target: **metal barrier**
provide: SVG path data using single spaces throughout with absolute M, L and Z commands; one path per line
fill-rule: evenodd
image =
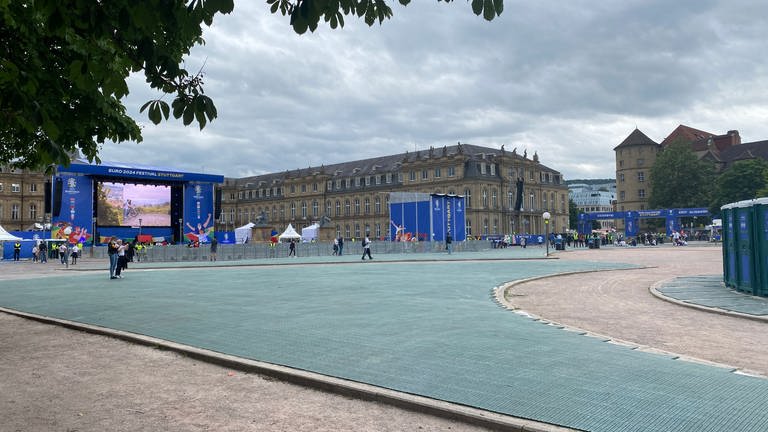
M 288 243 L 281 243 L 274 246 L 262 243 L 246 244 L 220 244 L 217 251 L 217 260 L 224 261 L 283 258 L 288 256 L 289 248 Z M 198 248 L 192 248 L 180 245 L 154 246 L 146 248 L 141 257 L 141 261 L 154 262 L 165 262 L 210 261 L 210 245 L 206 244 Z M 372 254 L 408 254 L 445 253 L 445 243 L 439 242 L 405 242 L 373 241 L 372 246 Z M 311 242 L 313 243 L 297 243 L 296 248 L 297 256 L 302 257 L 331 256 L 333 252 L 333 243 Z M 492 242 L 479 240 L 452 243 L 453 252 L 475 252 L 494 248 Z M 360 242 L 346 241 L 343 248 L 343 255 L 362 255 L 362 247 Z M 107 259 L 107 246 L 98 246 L 93 248 L 92 258 Z

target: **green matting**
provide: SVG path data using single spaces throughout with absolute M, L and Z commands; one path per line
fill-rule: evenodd
M 613 344 L 533 320 L 500 307 L 491 297 L 493 288 L 509 281 L 562 272 L 625 268 L 629 265 L 552 260 L 496 261 L 439 261 L 411 262 L 356 262 L 248 267 L 127 270 L 124 280 L 109 280 L 105 272 L 69 274 L 43 279 L 0 282 L 0 306 L 152 336 L 206 349 L 287 366 L 511 415 L 588 431 L 720 431 L 763 432 L 768 430 L 768 380 L 735 374 L 726 369 L 682 361 Z

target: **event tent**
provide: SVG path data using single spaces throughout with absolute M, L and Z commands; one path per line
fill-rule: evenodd
M 13 235 L 8 232 L 1 226 L 0 227 L 0 241 L 19 241 L 24 240 L 21 238 Z
M 290 223 L 289 222 L 288 226 L 285 231 L 281 234 L 278 237 L 280 241 L 287 240 L 297 240 L 301 239 L 301 235 L 294 229 Z
M 307 242 L 317 239 L 320 225 L 316 223 L 302 229 L 301 235 L 302 241 Z
M 242 244 L 249 243 L 251 240 L 252 232 L 252 228 L 256 225 L 250 222 L 245 225 L 235 229 L 235 242 L 238 244 Z

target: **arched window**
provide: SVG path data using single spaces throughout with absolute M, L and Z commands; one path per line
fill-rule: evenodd
M 468 188 L 466 188 L 464 192 L 465 198 L 465 205 L 467 208 L 471 208 L 472 207 L 471 190 Z
M 312 216 L 317 218 L 319 210 L 319 205 L 317 200 L 313 200 L 312 203 Z
M 369 198 L 365 198 L 364 203 L 364 214 L 368 215 L 369 213 L 370 215 L 370 200 Z
M 354 203 L 354 214 L 359 216 L 361 208 L 360 207 L 360 200 L 359 198 L 355 198 Z
M 345 216 L 349 216 L 350 214 L 350 200 L 348 199 L 345 200 L 345 205 L 344 214 Z
M 338 216 L 336 217 L 341 216 L 341 205 L 339 200 L 336 200 L 335 205 L 335 215 Z

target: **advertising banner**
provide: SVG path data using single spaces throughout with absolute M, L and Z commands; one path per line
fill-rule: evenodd
M 60 212 L 58 216 L 53 216 L 51 238 L 67 240 L 71 244 L 83 243 L 90 244 L 93 237 L 91 231 L 93 224 L 93 185 L 90 177 L 73 175 L 60 175 L 61 183 L 55 181 L 54 185 L 58 184 L 62 187 L 60 203 L 54 203 L 54 207 L 60 204 Z M 55 190 L 52 196 L 59 196 Z
M 213 185 L 209 183 L 199 184 L 194 183 L 185 185 L 184 196 L 184 225 L 183 230 L 185 234 L 183 241 L 190 242 L 209 243 L 214 234 L 214 222 L 213 218 L 214 206 L 214 200 Z

